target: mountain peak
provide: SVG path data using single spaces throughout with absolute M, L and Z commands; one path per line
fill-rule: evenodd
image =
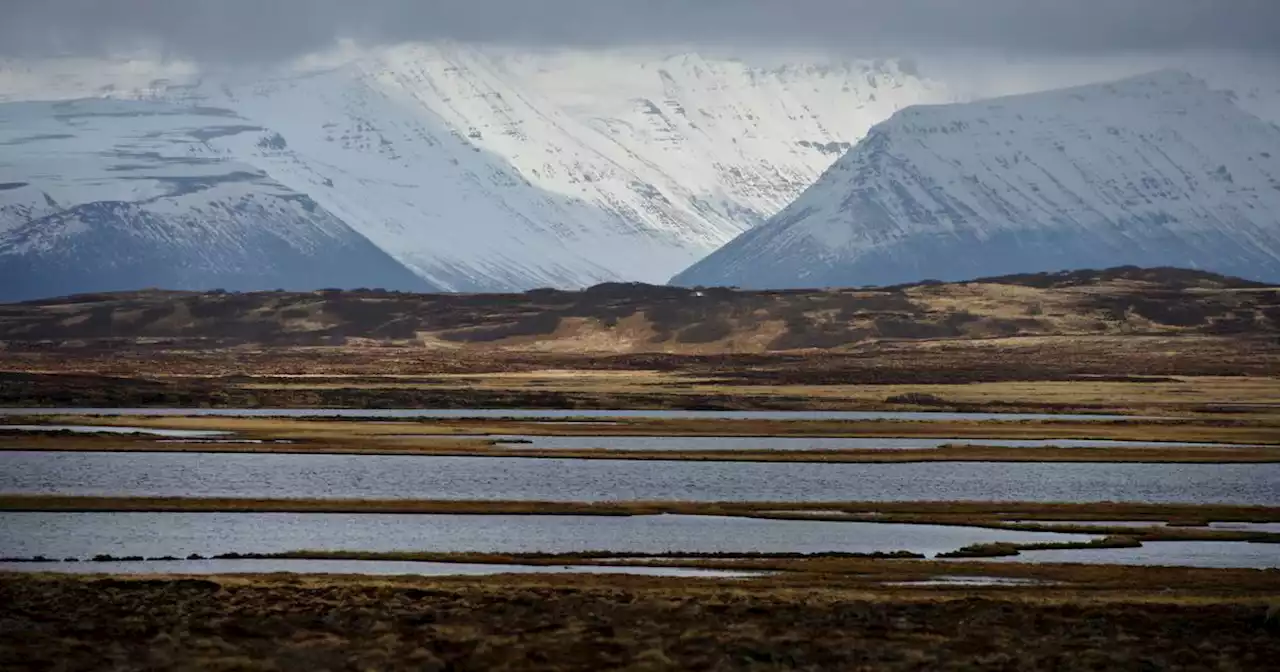
M 1183 111 L 1188 107 L 1231 106 L 1230 93 L 1212 90 L 1206 82 L 1182 70 L 1163 69 L 1118 80 L 984 99 L 967 103 L 923 104 L 905 107 L 878 126 L 888 129 L 896 126 L 918 124 L 946 118 L 981 118 L 1024 115 L 1030 112 L 1052 115 L 1054 107 L 1059 113 L 1102 115 L 1109 111 L 1126 112 L 1138 108 L 1154 111 Z
M 142 212 L 128 222 L 196 222 L 249 193 L 271 194 L 282 225 L 294 221 L 294 205 L 308 204 L 297 217 L 341 223 L 434 287 L 457 291 L 517 290 L 543 286 L 578 287 L 616 279 L 659 282 L 786 206 L 873 124 L 907 103 L 951 99 L 946 90 L 920 77 L 900 77 L 891 83 L 861 67 L 827 68 L 822 60 L 794 60 L 785 72 L 701 53 L 635 48 L 593 51 L 541 50 L 443 42 L 342 50 L 269 69 L 189 72 L 156 64 L 29 63 L 10 72 L 0 65 L 0 104 L 0 155 L 0 185 L 24 185 L 0 190 L 0 232 L 54 213 L 40 196 L 47 192 L 66 210 L 101 202 L 135 203 Z M 175 180 L 252 171 L 264 179 L 236 181 L 241 193 L 210 201 L 161 199 Z M 63 125 L 50 114 L 23 114 L 22 101 L 42 96 L 93 99 L 81 105 L 97 115 Z M 73 247 L 85 217 L 67 217 L 53 246 Z M 176 224 L 165 230 L 175 248 L 173 266 L 194 249 Z M 10 251 L 0 239 L 0 267 L 20 262 Z M 99 220 L 112 208 L 86 207 Z
M 1183 71 L 1163 70 L 1117 81 L 966 103 L 905 108 L 877 126 L 800 198 L 765 224 L 735 240 L 673 280 L 680 284 L 764 286 L 864 285 L 1090 267 L 1131 265 L 1203 268 L 1256 279 L 1280 279 L 1280 130 L 1236 108 L 1229 97 Z

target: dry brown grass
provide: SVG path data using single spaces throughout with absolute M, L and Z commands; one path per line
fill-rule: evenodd
M 503 578 L 445 580 L 300 577 L 135 578 L 131 579 L 29 576 L 3 576 L 0 582 L 6 637 L 0 640 L 0 667 L 7 669 L 230 669 L 253 670 L 378 669 L 434 670 L 897 669 L 1266 669 L 1280 654 L 1280 640 L 1264 621 L 1267 596 L 1186 589 L 1160 593 L 1135 589 L 1102 592 L 1064 588 L 935 591 L 757 582 L 737 583 L 591 577 Z
M 1275 416 L 1280 395 L 1280 351 L 1273 338 L 1253 333 L 1230 336 L 1156 333 L 1064 334 L 985 338 L 879 339 L 833 348 L 752 354 L 671 352 L 618 354 L 584 351 L 552 352 L 497 349 L 433 351 L 414 344 L 350 342 L 343 346 L 231 345 L 208 341 L 162 345 L 113 340 L 108 343 L 75 342 L 29 348 L 9 346 L 0 378 L 0 400 L 6 405 L 67 406 L 382 407 L 693 408 L 800 410 L 878 410 L 1105 411 L 1175 416 L 1233 409 L 1235 415 Z M 932 395 L 936 400 L 923 407 L 886 401 L 909 394 Z
M 976 446 L 950 446 L 937 449 L 887 450 L 756 451 L 742 450 L 706 451 L 626 451 L 602 449 L 533 449 L 492 447 L 481 441 L 444 441 L 431 445 L 354 445 L 342 443 L 277 444 L 191 443 L 159 443 L 152 441 L 96 441 L 85 439 L 47 439 L 6 443 L 0 438 L 0 451 L 161 453 L 187 452 L 206 453 L 239 453 L 444 456 L 531 459 L 575 459 L 644 461 L 814 463 L 1032 462 L 1057 463 L 1172 463 L 1183 464 L 1280 463 L 1280 448 L 1030 448 L 1012 448 Z
M 680 400 L 710 397 L 738 399 L 747 409 L 780 398 L 806 398 L 816 407 L 867 411 L 894 407 L 885 400 L 911 394 L 930 395 L 944 401 L 943 407 L 989 407 L 1006 410 L 1101 409 L 1152 414 L 1185 413 L 1201 405 L 1241 404 L 1280 399 L 1280 377 L 1182 376 L 1167 382 L 1123 382 L 1102 380 L 973 382 L 964 384 L 741 384 L 702 375 L 657 371 L 605 371 L 579 370 L 569 377 L 561 370 L 506 373 L 440 374 L 425 380 L 407 380 L 401 375 L 351 380 L 341 376 L 254 376 L 237 385 L 245 391 L 281 391 L 299 393 L 332 391 L 395 392 L 469 390 L 497 393 L 566 394 L 581 398 L 643 396 L 658 392 L 669 396 L 673 407 L 680 407 Z
M 1280 399 L 1280 378 L 1185 376 L 1169 382 L 1119 382 L 1102 380 L 981 382 L 958 385 L 793 385 L 749 386 L 725 384 L 712 378 L 654 371 L 579 371 L 570 376 L 561 370 L 482 374 L 440 374 L 429 382 L 388 379 L 380 381 L 353 382 L 338 380 L 317 382 L 295 377 L 265 377 L 244 385 L 248 389 L 279 389 L 290 390 L 355 388 L 364 389 L 446 389 L 464 384 L 475 389 L 565 391 L 608 393 L 648 392 L 659 386 L 678 396 L 719 393 L 745 397 L 806 395 L 821 400 L 837 399 L 851 404 L 860 402 L 873 407 L 889 397 L 913 393 L 934 395 L 955 404 L 1011 404 L 1020 403 L 1086 407 L 1136 408 L 1171 405 L 1248 403 L 1261 399 Z
M 1091 421 L 916 421 L 894 420 L 838 421 L 636 418 L 612 418 L 609 424 L 588 421 L 551 424 L 523 419 L 462 419 L 380 420 L 328 418 L 242 418 L 207 416 L 167 417 L 67 415 L 59 416 L 0 417 L 0 431 L 4 424 L 66 424 L 134 426 L 148 428 L 227 431 L 251 439 L 382 439 L 406 442 L 416 439 L 439 440 L 453 434 L 485 434 L 558 436 L 724 436 L 773 437 L 820 436 L 831 437 L 1005 439 L 1087 439 L 1159 442 L 1215 442 L 1237 444 L 1280 444 L 1280 414 L 1250 419 L 1205 417 L 1191 419 Z
M 1031 599 L 1052 600 L 1055 592 L 1088 599 L 1108 600 L 1128 591 L 1159 591 L 1163 598 L 1173 600 L 1199 595 L 1254 597 L 1280 593 L 1280 573 L 1272 570 L 1078 564 L 992 563 L 981 558 L 930 560 L 895 554 L 856 554 L 834 553 L 804 554 L 642 553 L 591 552 L 571 553 L 506 553 L 397 551 L 391 552 L 302 550 L 269 554 L 227 554 L 214 557 L 222 559 L 277 559 L 455 563 L 527 566 L 649 566 L 691 568 L 755 573 L 750 582 L 714 577 L 699 577 L 699 584 L 715 583 L 765 591 L 776 587 L 817 589 L 866 588 L 889 594 L 898 592 L 894 583 L 924 581 L 940 576 L 1012 578 L 1036 583 L 1024 589 L 1010 583 L 1011 589 Z M 639 578 L 626 575 L 591 576 L 588 572 L 570 579 L 576 585 L 622 581 L 640 581 L 662 587 L 669 579 Z M 928 591 L 950 592 L 972 590 L 972 586 L 928 586 Z M 307 580 L 344 580 L 342 575 L 308 574 Z M 81 574 L 98 574 L 96 561 L 80 564 Z
M 718 515 L 746 515 L 783 518 L 804 516 L 807 521 L 827 517 L 836 520 L 861 519 L 876 521 L 972 525 L 976 524 L 1007 525 L 1014 520 L 1145 520 L 1203 524 L 1209 521 L 1280 522 L 1280 507 L 1205 504 L 1073 503 L 924 501 L 907 502 L 609 502 L 605 503 L 571 502 L 431 500 L 199 498 L 166 497 L 107 497 L 52 495 L 0 495 L 0 511 L 212 511 L 279 512 L 497 514 L 640 515 L 663 513 Z M 1230 531 L 1215 531 L 1214 535 L 1240 535 Z M 1195 529 L 1196 534 L 1209 532 Z
M 509 458 L 853 463 L 970 462 L 1280 463 L 1280 424 L 1259 420 L 1224 420 L 1208 418 L 1184 420 L 1081 422 L 1064 421 L 982 422 L 697 420 L 679 419 L 618 419 L 615 424 L 582 423 L 548 424 L 525 420 L 444 419 L 416 421 L 386 421 L 278 418 L 177 417 L 36 416 L 0 418 L 0 450 L 407 455 L 505 457 Z M 4 423 L 71 424 L 233 432 L 234 438 L 260 440 L 266 443 L 165 442 L 146 436 L 51 434 L 4 432 Z M 936 449 L 859 449 L 788 451 L 768 450 L 770 437 L 808 437 L 919 438 L 948 438 L 952 444 Z M 761 449 L 628 451 L 609 450 L 609 436 L 721 436 L 758 437 Z M 551 449 L 494 445 L 491 439 L 456 437 L 488 434 L 547 436 L 600 436 L 599 448 Z M 1142 442 L 1138 447 L 1067 448 L 1010 448 L 983 445 L 985 439 L 1098 439 Z M 1166 442 L 1223 443 L 1212 447 L 1176 447 Z

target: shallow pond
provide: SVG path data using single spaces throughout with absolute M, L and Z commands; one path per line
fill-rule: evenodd
M 1280 534 L 1280 522 L 1264 522 L 1260 523 L 1250 522 L 1236 522 L 1210 522 L 1208 525 L 1210 529 L 1256 532 L 1263 532 Z
M 207 438 L 229 436 L 232 432 L 222 431 L 170 429 L 123 426 L 91 425 L 0 425 L 0 431 L 41 433 L 46 432 L 66 432 L 92 434 L 97 433 L 131 435 L 133 434 L 175 438 Z
M 0 453 L 0 493 L 126 496 L 349 498 L 575 501 L 750 501 L 805 502 L 943 500 L 1073 502 L 1112 501 L 1163 503 L 1212 503 L 1280 505 L 1280 464 L 1158 464 L 949 462 L 862 464 L 708 462 L 378 455 L 327 455 L 204 453 L 134 453 L 13 451 Z
M 1013 577 L 962 575 L 946 575 L 942 576 L 935 576 L 928 579 L 886 582 L 882 585 L 891 586 L 940 587 L 938 586 L 973 586 L 977 587 L 996 586 L 1018 586 L 1055 585 L 1059 582 Z
M 302 550 L 388 552 L 392 551 L 516 553 L 604 551 L 618 553 L 868 553 L 904 550 L 932 555 L 976 543 L 1090 540 L 1092 535 L 983 529 L 975 527 L 808 521 L 787 521 L 734 517 L 673 515 L 611 516 L 390 514 L 198 513 L 100 513 L 24 512 L 0 514 L 0 557 L 90 558 L 96 555 L 159 557 L 211 556 L 227 553 L 275 553 Z
M 224 409 L 194 408 L 0 408 L 0 415 L 59 415 L 290 417 L 405 418 L 503 418 L 526 419 L 603 418 L 735 419 L 758 420 L 900 420 L 923 421 L 998 420 L 1010 421 L 1043 420 L 1099 421 L 1139 419 L 1133 416 L 1089 414 L 983 413 L 859 411 L 707 411 L 685 410 L 592 410 L 570 409 Z
M 761 576 L 763 572 L 646 566 L 542 565 L 455 563 L 401 561 L 327 560 L 295 559 L 214 559 L 209 560 L 72 562 L 0 562 L 0 571 L 33 572 L 133 574 L 193 574 L 282 573 L 447 576 L 479 576 L 503 574 L 613 574 L 672 577 L 729 578 L 746 578 Z
M 1280 568 L 1280 545 L 1242 542 L 1186 541 L 1152 541 L 1143 543 L 1141 548 L 1085 549 L 1026 551 L 1018 556 L 982 559 L 984 561 L 1003 562 L 1106 564 L 1222 568 Z
M 1134 528 L 1153 527 L 1167 527 L 1168 523 L 1163 521 L 1051 521 L 1021 520 L 1008 522 L 1019 524 L 1033 524 L 1048 527 L 1062 526 L 1099 527 L 1130 527 Z M 1280 533 L 1280 522 L 1232 522 L 1208 522 L 1208 528 L 1215 530 L 1252 532 Z

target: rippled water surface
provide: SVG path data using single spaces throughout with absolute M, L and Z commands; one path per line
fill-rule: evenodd
M 1218 568 L 1280 568 L 1280 545 L 1242 542 L 1184 541 L 1143 542 L 1142 548 L 1046 550 L 1022 552 L 1019 556 L 983 559 L 998 562 L 1063 563 L 1174 566 Z
M 1280 522 L 1210 522 L 1208 526 L 1212 529 L 1274 533 L 1280 534 Z M 1280 545 L 1276 548 L 1280 551 Z
M 731 517 L 671 515 L 613 516 L 230 513 L 94 513 L 24 512 L 0 514 L 0 557 L 89 558 L 99 554 L 148 557 L 282 552 L 303 550 L 463 552 L 469 551 L 510 553 L 607 551 L 622 553 L 785 553 L 911 551 L 931 555 L 975 543 L 1089 540 L 1090 535 L 984 529 L 975 527 L 808 521 L 787 521 Z
M 279 559 L 210 560 L 72 562 L 0 562 L 0 571 L 78 573 L 141 574 L 189 574 L 296 573 L 381 575 L 468 576 L 507 574 L 616 574 L 673 577 L 746 578 L 762 575 L 762 572 L 648 566 L 546 565 L 491 564 L 394 561 Z
M 0 425 L 0 431 L 41 433 L 46 432 L 96 433 L 115 434 L 137 434 L 163 437 L 184 438 L 198 438 L 228 436 L 232 432 L 220 431 L 170 429 L 121 426 L 93 425 Z
M 1014 586 L 1053 585 L 1055 582 L 1013 577 L 964 575 L 946 575 L 942 576 L 936 576 L 929 579 L 887 582 L 883 585 L 898 586 L 915 586 L 919 587 L 948 586 Z
M 177 496 L 590 501 L 678 500 L 697 501 L 765 501 L 788 502 L 948 500 L 1009 501 L 1102 501 L 1218 503 L 1280 505 L 1280 464 L 953 463 L 854 464 L 649 461 L 376 455 L 337 455 L 170 453 L 161 454 L 17 451 L 0 453 L 0 493 L 124 496 Z

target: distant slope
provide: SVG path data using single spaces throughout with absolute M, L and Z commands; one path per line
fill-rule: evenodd
M 376 48 L 327 61 L 239 71 L 202 72 L 161 64 L 70 61 L 0 62 L 0 101 L 42 96 L 135 99 L 226 111 L 221 123 L 167 116 L 170 126 L 151 128 L 174 141 L 162 148 L 146 147 L 169 158 L 195 157 L 246 166 L 312 201 L 432 285 L 449 291 L 511 291 L 543 286 L 580 287 L 617 279 L 661 282 L 786 205 L 875 123 L 907 104 L 953 100 L 942 87 L 894 61 L 825 62 L 799 59 L 777 67 L 760 67 L 737 61 L 643 51 L 547 52 L 441 43 Z M 41 157 L 83 142 L 87 130 L 77 122 L 5 119 L 6 140 L 19 140 L 24 151 L 16 158 L 0 143 L 0 162 L 11 162 L 0 182 L 33 182 L 34 175 L 49 175 Z M 55 197 L 63 205 L 108 200 L 133 202 L 136 171 L 115 171 L 64 184 Z M 99 116 L 93 132 L 118 142 L 122 155 L 135 140 L 130 118 Z M 0 191 L 0 227 L 41 217 L 41 198 L 5 208 Z
M 1180 72 L 1163 71 L 1116 82 L 972 103 L 908 108 L 876 127 L 814 185 L 783 211 L 675 277 L 672 284 L 765 287 L 856 286 L 1118 265 L 1193 267 L 1256 279 L 1280 280 L 1280 129 L 1238 109 L 1230 94 L 1211 91 L 1200 81 Z
M 164 215 L 132 203 L 98 202 L 80 205 L 21 225 L 1 235 L 0 240 L 8 246 L 0 258 L 0 299 L 17 300 L 91 291 L 167 287 L 203 290 L 213 288 L 250 291 L 271 288 L 306 290 L 316 287 L 430 289 L 430 285 L 306 200 L 251 195 L 227 201 L 205 203 L 212 212 L 199 217 Z
M 970 283 L 930 284 L 857 291 L 768 291 L 696 290 L 634 284 L 605 284 L 577 292 L 537 290 L 521 294 L 474 295 L 341 292 L 222 294 L 159 292 L 88 295 L 0 306 L 0 344 L 12 348 L 60 341 L 157 339 L 187 347 L 249 343 L 273 345 L 341 344 L 355 338 L 398 343 L 446 352 L 500 350 L 575 353 L 747 353 L 803 349 L 848 349 L 871 341 L 1128 334 L 1250 336 L 1280 334 L 1280 290 L 1195 270 L 1118 268 L 1106 270 L 993 278 Z
M 26 299 L 78 292 L 158 287 L 204 290 L 218 288 L 246 290 L 381 287 L 424 291 L 435 289 L 306 196 L 285 188 L 253 167 L 220 158 L 202 147 L 201 136 L 235 131 L 245 125 L 229 111 L 150 102 L 97 100 L 61 103 L 15 103 L 0 107 L 0 248 L 0 300 Z

